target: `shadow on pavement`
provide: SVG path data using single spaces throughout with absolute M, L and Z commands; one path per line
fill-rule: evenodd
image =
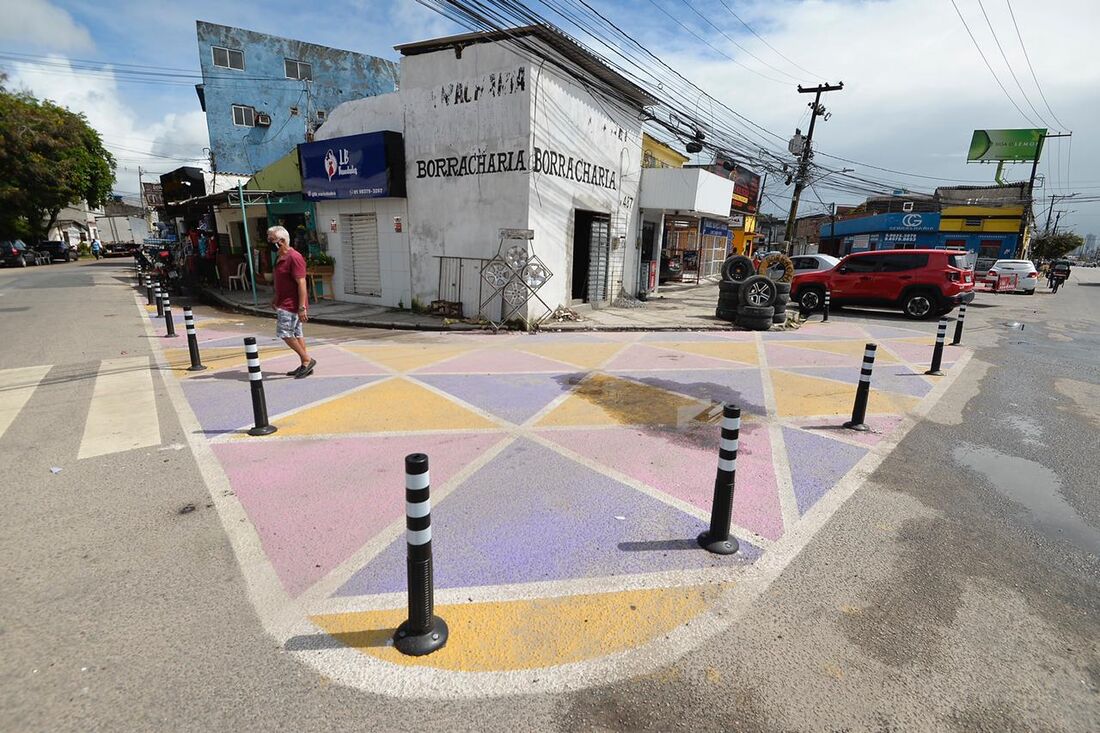
M 351 647 L 355 648 L 391 646 L 395 628 L 385 628 L 381 629 L 367 629 L 362 631 L 328 634 L 299 635 L 288 639 L 283 648 L 288 651 L 311 651 Z
M 668 540 L 664 540 L 629 542 L 622 542 L 617 545 L 618 549 L 629 552 L 663 551 L 674 550 L 701 550 L 701 547 L 696 539 L 672 539 Z

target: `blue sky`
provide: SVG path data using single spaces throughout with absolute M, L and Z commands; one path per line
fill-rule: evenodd
M 1004 0 L 983 0 L 991 21 L 987 26 L 976 0 L 955 0 L 1008 93 L 999 90 L 949 0 L 591 0 L 592 4 L 715 97 L 769 129 L 786 135 L 806 119 L 805 97 L 794 92 L 795 83 L 844 80 L 846 89 L 827 100 L 833 119 L 818 128 L 818 149 L 885 168 L 966 181 L 992 181 L 992 167 L 965 165 L 965 151 L 973 128 L 1031 127 L 1007 96 L 1034 117 L 1024 97 L 1050 118 L 1034 86 Z M 118 191 L 137 191 L 136 166 L 160 173 L 204 155 L 205 126 L 190 78 L 170 77 L 137 83 L 105 70 L 69 69 L 66 60 L 86 60 L 197 72 L 196 18 L 396 59 L 394 45 L 462 30 L 413 0 L 335 0 L 323 4 L 270 0 L 262 4 L 203 0 L 181 3 L 100 0 L 0 0 L 6 21 L 0 28 L 0 67 L 13 83 L 87 113 L 120 158 Z M 1055 115 L 1076 133 L 1072 142 L 1051 143 L 1040 171 L 1046 193 L 1100 193 L 1100 151 L 1092 119 L 1100 105 L 1100 65 L 1082 62 L 1097 30 L 1094 0 L 1048 0 L 1040 5 L 1017 0 L 1011 4 L 1043 92 Z M 859 198 L 823 186 L 803 199 L 803 214 L 833 201 L 852 204 Z M 1084 231 L 1100 232 L 1100 204 L 1080 204 L 1067 219 Z M 897 176 L 856 166 L 862 172 L 916 189 L 936 182 Z M 790 191 L 769 181 L 770 210 L 779 210 Z M 732 16 L 732 9 L 765 40 L 752 34 Z M 1006 65 L 994 41 L 999 40 L 1010 63 Z M 3 54 L 33 54 L 24 62 Z M 1027 178 L 1022 165 L 1008 175 Z M 46 54 L 53 56 L 48 67 L 40 64 Z M 1015 71 L 1022 93 L 1008 70 Z

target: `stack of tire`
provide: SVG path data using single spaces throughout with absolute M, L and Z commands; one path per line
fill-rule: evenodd
M 758 275 L 751 259 L 745 256 L 736 255 L 728 258 L 722 265 L 722 280 L 719 284 L 719 299 L 716 311 L 716 317 L 733 322 L 748 330 L 769 330 L 774 323 L 784 323 L 786 319 L 786 309 L 790 292 L 790 281 L 793 276 L 793 266 L 789 258 L 781 255 L 774 255 L 761 262 Z

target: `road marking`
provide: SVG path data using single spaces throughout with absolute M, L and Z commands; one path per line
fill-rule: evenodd
M 43 378 L 52 367 L 48 365 L 42 366 L 24 367 L 0 371 L 0 439 L 4 435 L 7 429 L 13 422 Z
M 152 374 L 148 357 L 128 357 L 102 361 L 96 380 L 83 436 L 77 458 L 82 459 L 161 444 Z

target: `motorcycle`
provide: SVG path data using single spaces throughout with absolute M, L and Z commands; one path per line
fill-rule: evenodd
M 1067 280 L 1067 275 L 1055 273 L 1052 278 L 1052 294 L 1057 293 L 1060 287 Z

